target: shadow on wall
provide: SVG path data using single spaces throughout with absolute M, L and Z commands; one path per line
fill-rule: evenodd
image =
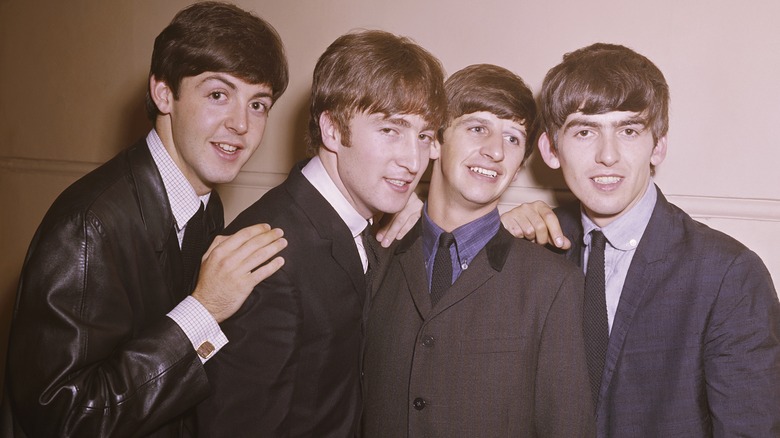
M 6 281 L 0 284 L 0 390 L 4 389 L 5 369 L 7 353 L 7 343 L 10 332 L 10 322 L 14 307 L 19 275 L 9 276 Z
M 147 118 L 145 106 L 146 104 L 147 80 L 140 77 L 138 81 L 133 81 L 132 92 L 127 92 L 122 98 L 123 104 L 121 113 L 122 115 L 119 126 L 117 126 L 115 136 L 116 141 L 112 143 L 113 148 L 108 156 L 112 157 L 135 142 L 139 139 L 146 136 L 152 127 L 152 122 Z

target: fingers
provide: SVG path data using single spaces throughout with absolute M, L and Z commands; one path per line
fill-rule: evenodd
M 542 245 L 551 244 L 562 249 L 568 249 L 571 245 L 570 241 L 565 237 L 561 229 L 560 224 L 553 210 L 545 203 L 541 201 L 535 201 L 535 202 L 523 204 L 503 214 L 501 218 L 502 222 L 507 230 L 516 237 L 524 238 Z
M 388 223 L 383 225 L 376 233 L 376 237 L 383 247 L 389 247 L 393 240 L 400 239 L 407 234 L 419 219 L 422 213 L 423 203 L 419 198 L 416 193 L 412 193 L 404 208 L 399 212 L 393 215 Z
M 280 269 L 285 260 L 275 255 L 288 245 L 281 229 L 272 229 L 267 225 L 263 224 L 245 228 L 230 236 L 221 236 L 216 239 L 204 257 L 196 287 L 192 295 L 202 303 L 218 322 L 230 317 L 240 306 L 255 286 Z
M 277 257 L 265 264 L 257 268 L 250 274 L 252 278 L 251 280 L 255 285 L 258 284 L 272 275 L 280 269 L 284 264 L 284 259 L 281 257 Z

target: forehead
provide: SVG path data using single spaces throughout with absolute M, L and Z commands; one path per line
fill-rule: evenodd
M 458 127 L 473 124 L 481 124 L 489 126 L 500 126 L 504 128 L 512 129 L 522 133 L 526 133 L 526 128 L 523 123 L 513 119 L 503 119 L 488 111 L 479 111 L 477 112 L 462 115 L 454 119 L 450 125 L 450 127 Z

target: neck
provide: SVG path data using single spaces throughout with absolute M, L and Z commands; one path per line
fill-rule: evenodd
M 456 189 L 446 184 L 440 171 L 434 168 L 430 185 L 427 206 L 428 215 L 433 222 L 447 232 L 451 232 L 461 226 L 469 223 L 489 213 L 497 207 L 498 201 L 492 202 L 488 204 L 477 204 L 464 199 Z

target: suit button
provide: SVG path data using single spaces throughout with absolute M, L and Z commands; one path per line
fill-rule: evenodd
M 413 405 L 416 410 L 423 410 L 426 406 L 426 401 L 422 398 L 417 398 L 413 401 Z
M 427 335 L 423 338 L 422 343 L 422 345 L 426 347 L 433 347 L 435 343 L 435 339 L 433 336 Z

